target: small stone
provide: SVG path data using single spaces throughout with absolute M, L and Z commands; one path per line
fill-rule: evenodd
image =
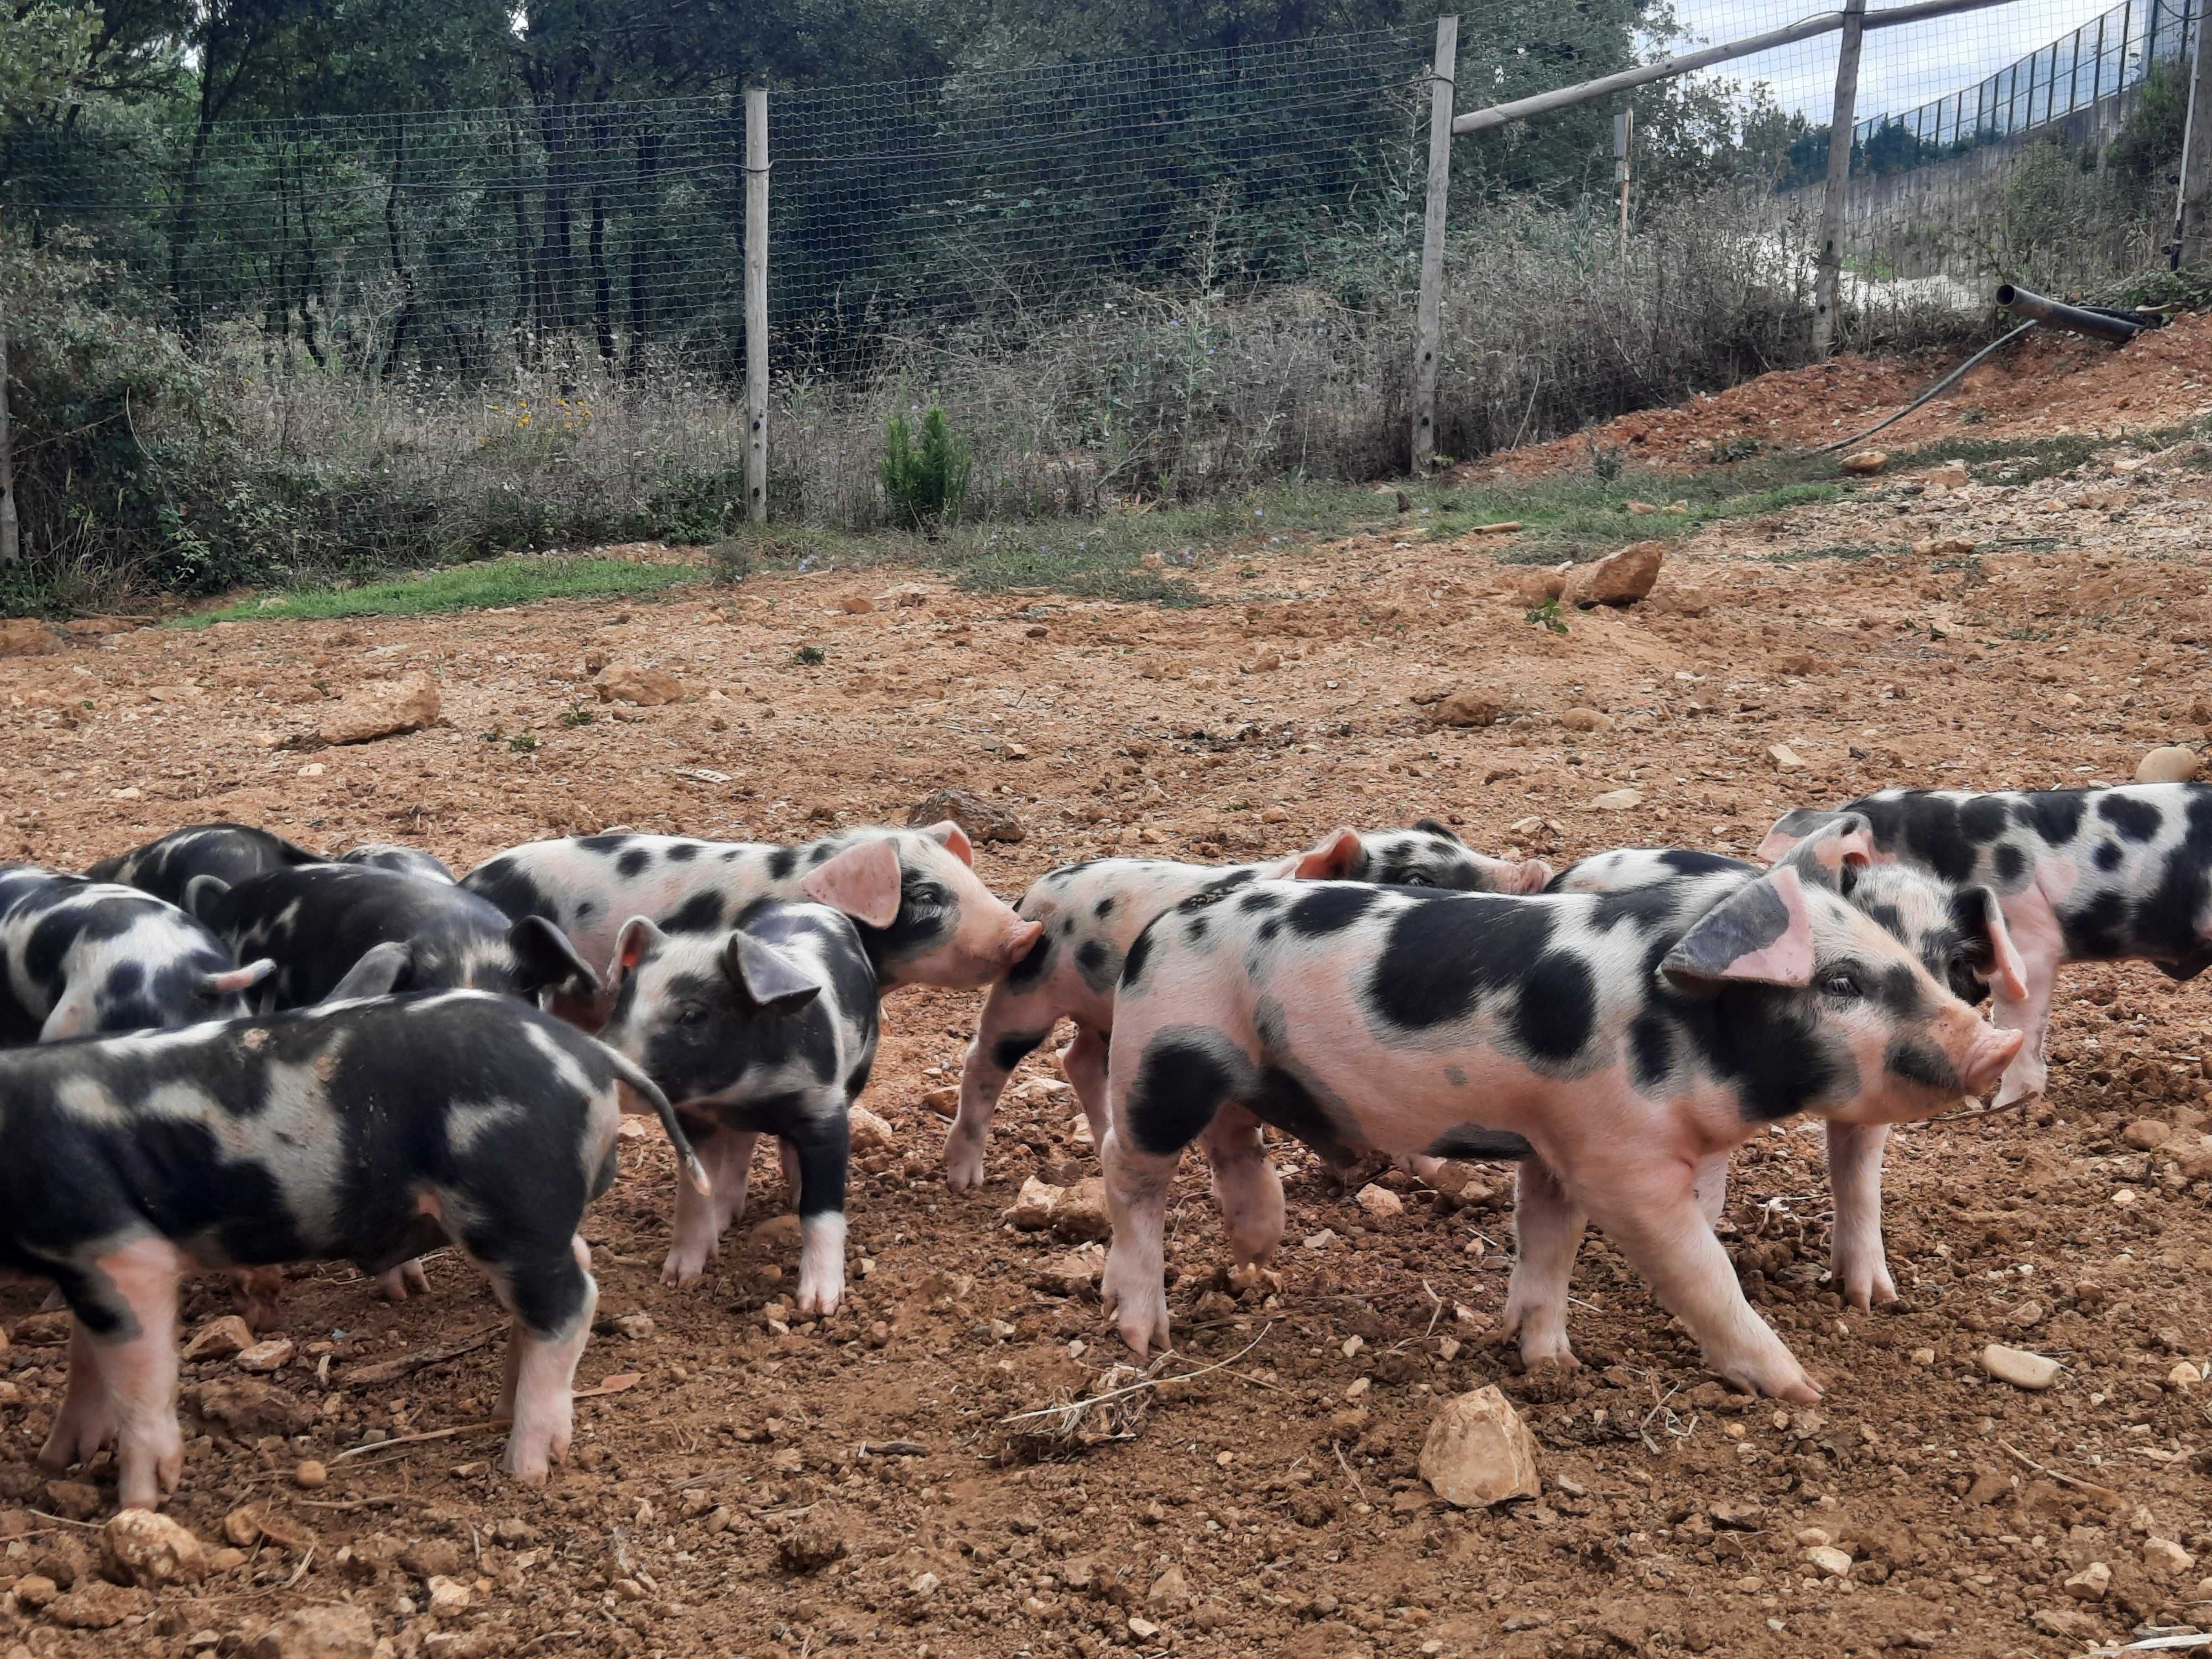
M 1094 1255 L 1087 1255 L 1080 1251 L 1071 1251 L 1049 1261 L 1037 1270 L 1032 1281 L 1038 1288 L 1062 1296 L 1078 1296 L 1086 1292 L 1099 1280 L 1103 1263 Z
M 2195 1566 L 2197 1559 L 2176 1542 L 2163 1538 L 2153 1537 L 2147 1540 L 2141 1549 L 2145 1567 L 2163 1577 L 2179 1577 Z
M 1854 1561 L 1849 1552 L 1832 1546 L 1820 1546 L 1806 1550 L 1805 1558 L 1826 1577 L 1840 1578 L 1848 1575 Z
M 1632 787 L 1626 787 L 1598 794 L 1589 801 L 1589 810 L 1603 811 L 1632 811 L 1644 805 L 1644 797 L 1642 792 Z
M 958 1090 L 946 1085 L 926 1090 L 921 1097 L 922 1104 L 933 1114 L 949 1119 L 956 1116 L 958 1102 Z
M 1370 1183 L 1361 1188 L 1356 1196 L 1356 1201 L 1359 1208 L 1368 1215 L 1379 1220 L 1398 1217 L 1403 1213 L 1404 1205 L 1398 1194 L 1385 1188 Z
M 266 1374 L 274 1372 L 289 1362 L 295 1352 L 295 1345 L 288 1339 L 280 1336 L 258 1341 L 239 1352 L 234 1358 L 239 1368 L 252 1374 Z
M 1133 1615 L 1127 1621 L 1127 1628 L 1131 1636 L 1139 1641 L 1150 1641 L 1158 1637 L 1163 1630 L 1161 1626 L 1140 1616 Z
M 2032 1328 L 2044 1319 L 2045 1310 L 2039 1302 L 2031 1298 L 2014 1305 L 2005 1316 L 2006 1322 L 2014 1329 L 2025 1331 Z
M 802 1224 L 800 1218 L 793 1213 L 787 1212 L 759 1223 L 750 1230 L 749 1237 L 757 1246 L 770 1249 L 783 1249 L 796 1244 L 801 1237 Z
M 2197 775 L 2201 767 L 2198 757 L 2192 750 L 2179 745 L 2169 745 L 2153 749 L 2143 757 L 2136 769 L 2135 780 L 2139 783 L 2177 783 L 2192 781 Z
M 1766 1513 L 1763 1506 L 1755 1503 L 1742 1503 L 1723 1501 L 1709 1506 L 1708 1514 L 1715 1525 L 1728 1529 L 1747 1531 L 1757 1530 L 1764 1525 Z
M 1188 1578 L 1180 1566 L 1171 1565 L 1158 1577 L 1146 1592 L 1146 1603 L 1148 1607 L 1172 1612 L 1180 1610 L 1188 1605 L 1193 1598 Z
M 1002 1214 L 1002 1218 L 1020 1231 L 1038 1231 L 1051 1226 L 1054 1210 L 1066 1196 L 1066 1189 L 1032 1176 L 1026 1178 L 1012 1206 Z
M 197 1582 L 205 1571 L 204 1551 L 193 1533 L 171 1518 L 145 1509 L 125 1509 L 111 1517 L 103 1530 L 103 1541 L 111 1576 L 140 1587 L 156 1588 L 167 1583 Z
M 1916 556 L 1932 558 L 1964 557 L 1972 555 L 1976 550 L 1976 544 L 1971 538 L 1953 534 L 1921 539 L 1911 544 L 1911 550 Z
M 1972 481 L 1966 462 L 1954 458 L 1936 468 L 1917 474 L 1920 480 L 1930 485 L 1952 489 L 1966 488 Z
M 1027 838 L 1027 828 L 1013 811 L 969 790 L 940 789 L 926 795 L 908 811 L 906 823 L 914 828 L 950 821 L 958 824 L 974 842 L 1019 843 Z
M 940 1579 L 933 1571 L 926 1571 L 910 1582 L 909 1589 L 916 1597 L 925 1599 L 933 1595 L 939 1586 Z
M 12 1339 L 15 1343 L 28 1347 L 57 1345 L 70 1341 L 72 1331 L 72 1316 L 64 1309 L 28 1315 L 18 1322 L 13 1328 Z
M 413 1575 L 426 1581 L 436 1577 L 452 1577 L 461 1571 L 463 1558 L 457 1544 L 446 1538 L 417 1539 L 408 1545 L 398 1558 L 401 1565 Z
M 326 1466 L 319 1460 L 301 1460 L 295 1467 L 293 1475 L 294 1485 L 303 1490 L 319 1490 L 327 1486 L 329 1478 Z
M 2060 1370 L 2059 1362 L 2044 1356 L 2002 1345 L 1991 1344 L 1983 1349 L 1980 1355 L 1981 1366 L 1988 1376 L 2028 1391 L 2044 1391 L 2053 1386 Z
M 1431 718 L 1437 724 L 1449 726 L 1480 728 L 1493 726 L 1504 713 L 1504 704 L 1492 693 L 1473 688 L 1458 688 L 1445 694 L 1431 707 Z
M 449 1614 L 461 1612 L 468 1607 L 472 1599 L 472 1593 L 469 1585 L 459 1580 L 441 1575 L 432 1577 L 427 1580 L 428 1610 L 434 1614 Z
M 848 1109 L 848 1124 L 851 1150 L 856 1153 L 890 1149 L 896 1144 L 896 1132 L 886 1120 L 866 1108 L 856 1104 Z
M 844 1529 L 834 1514 L 818 1508 L 798 1520 L 777 1540 L 777 1559 L 785 1571 L 797 1574 L 809 1574 L 823 1570 L 846 1553 L 848 1547 Z
M 2108 1591 L 2112 1576 L 2110 1567 L 2101 1561 L 2093 1561 L 2082 1570 L 2066 1578 L 2062 1584 L 2063 1591 L 2074 1600 L 2083 1601 L 2101 1601 Z
M 221 1524 L 223 1535 L 232 1545 L 243 1548 L 252 1548 L 262 1536 L 258 1508 L 252 1506 L 242 1506 L 226 1514 Z
M 2156 1119 L 2143 1119 L 2128 1124 L 2123 1133 L 2123 1139 L 2126 1145 L 2134 1149 L 2147 1152 L 2154 1151 L 2166 1145 L 2172 1136 L 2173 1131 L 2170 1124 Z
M 50 1510 L 69 1519 L 88 1520 L 105 1505 L 99 1489 L 85 1482 L 67 1480 L 52 1480 L 45 1483 L 44 1489 Z
M 1784 771 L 1804 770 L 1807 763 L 1787 744 L 1776 744 L 1769 746 L 1768 753 L 1777 769 Z
M 642 1311 L 636 1311 L 619 1316 L 614 1322 L 617 1333 L 627 1340 L 644 1341 L 652 1340 L 656 1331 L 656 1325 L 651 1316 Z
M 48 654 L 62 649 L 62 640 L 47 624 L 33 618 L 0 619 L 0 656 Z
M 1324 1228 L 1315 1233 L 1306 1236 L 1302 1241 L 1303 1249 L 1316 1251 L 1325 1249 L 1336 1242 L 1338 1236 L 1330 1229 Z
M 877 611 L 876 602 L 868 597 L 858 595 L 848 595 L 841 601 L 842 610 L 848 614 L 867 614 Z
M 657 707 L 682 702 L 686 692 L 682 682 L 673 674 L 658 668 L 628 663 L 611 663 L 599 672 L 593 684 L 601 702 L 618 702 L 639 707 Z
M 125 1588 L 96 1578 L 84 1578 L 72 1590 L 54 1599 L 46 1609 L 46 1617 L 64 1627 L 105 1631 L 122 1623 L 126 1619 L 149 1612 L 155 1603 L 144 1589 Z
M 1910 1355 L 1910 1362 L 1916 1366 L 1926 1367 L 1934 1365 L 1936 1357 L 1936 1351 L 1931 1347 L 1921 1347 L 1912 1350 Z
M 1616 724 L 1609 716 L 1599 711 L 1585 707 L 1571 707 L 1559 715 L 1559 724 L 1565 730 L 1586 733 L 1605 733 L 1613 731 Z
M 237 1355 L 253 1346 L 254 1337 L 246 1321 L 238 1315 L 228 1315 L 207 1322 L 192 1335 L 181 1352 L 184 1361 L 226 1358 Z
M 372 1659 L 378 1644 L 371 1613 L 364 1607 L 332 1602 L 296 1608 L 263 1632 L 250 1650 L 251 1659 Z
M 1053 1210 L 1050 1224 L 1056 1236 L 1071 1242 L 1106 1239 L 1112 1231 L 1103 1177 L 1091 1176 L 1067 1188 Z
M 335 746 L 364 743 L 423 729 L 438 722 L 441 706 L 436 688 L 426 673 L 416 672 L 397 681 L 372 683 L 356 688 L 339 699 L 319 720 L 318 735 L 324 743 Z
M 1562 600 L 1586 609 L 1601 605 L 1619 606 L 1634 604 L 1650 596 L 1664 562 L 1666 543 L 1654 540 L 1634 544 L 1590 564 L 1580 566 L 1569 574 Z
M 1844 458 L 1838 464 L 1839 471 L 1849 476 L 1865 477 L 1879 474 L 1887 465 L 1889 458 L 1886 453 L 1876 450 L 1868 450 L 1855 453 Z
M 1494 1383 L 1445 1401 L 1431 1425 L 1419 1459 L 1419 1475 L 1440 1497 L 1457 1507 L 1490 1506 L 1516 1498 L 1534 1498 L 1541 1492 L 1536 1445 L 1528 1428 Z
M 42 1608 L 51 1603 L 61 1592 L 53 1579 L 40 1574 L 30 1574 L 16 1580 L 13 1593 L 19 1605 L 33 1609 Z
M 2172 1386 L 2185 1391 L 2194 1387 L 2204 1379 L 2198 1367 L 2185 1360 L 2177 1363 L 2167 1373 L 2167 1381 Z

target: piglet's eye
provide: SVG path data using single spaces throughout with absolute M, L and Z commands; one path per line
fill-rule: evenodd
M 1412 887 L 1430 887 L 1436 884 L 1426 876 L 1419 872 L 1409 872 L 1401 878 L 1398 884 Z
M 678 1024 L 687 1027 L 695 1027 L 703 1024 L 708 1018 L 708 1010 L 702 1005 L 691 1004 L 682 1006 L 678 1012 L 676 1018 Z
M 1856 974 L 1849 970 L 1838 970 L 1821 977 L 1819 988 L 1823 994 L 1841 999 L 1858 999 L 1863 996 L 1863 988 Z
M 908 902 L 918 907 L 929 908 L 940 906 L 946 902 L 947 895 L 945 889 L 934 884 L 922 883 L 915 885 L 908 890 L 907 896 Z

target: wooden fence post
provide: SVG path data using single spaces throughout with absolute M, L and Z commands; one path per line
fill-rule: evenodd
M 2206 231 L 2208 198 L 2212 198 L 2212 28 L 2202 16 L 2197 21 L 2178 202 L 2173 263 L 2175 269 L 2199 265 L 2212 255 L 2212 239 Z
M 1458 17 L 1450 15 L 1437 18 L 1431 81 L 1431 102 L 1422 261 L 1416 315 L 1417 340 L 1411 446 L 1412 472 L 1424 475 L 1433 466 L 1436 447 L 1436 406 L 1440 353 L 1440 313 L 1449 196 Z
M 1865 0 L 1844 0 L 1821 227 L 1821 246 L 1816 265 L 1814 317 L 1813 320 L 1812 354 L 1815 360 L 1824 359 L 1833 350 L 1838 305 L 1844 216 L 1854 135 L 1856 94 L 1861 56 Z
M 767 518 L 769 373 L 768 240 L 769 167 L 767 87 L 761 85 L 745 88 L 745 206 L 744 252 L 747 436 L 745 466 L 748 519 L 754 524 L 764 523 Z

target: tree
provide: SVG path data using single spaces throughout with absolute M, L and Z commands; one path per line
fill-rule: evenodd
M 20 12 L 0 5 L 0 117 L 14 117 L 58 100 L 74 85 L 85 70 L 92 43 L 100 30 L 100 14 L 90 5 L 67 7 L 36 0 Z

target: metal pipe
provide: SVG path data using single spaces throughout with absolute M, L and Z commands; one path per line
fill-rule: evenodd
M 2128 317 L 2075 307 L 2007 283 L 1998 286 L 1995 301 L 1998 308 L 2049 326 L 2065 330 L 2084 336 L 2124 344 L 2154 324 L 2148 318 L 2131 321 Z

